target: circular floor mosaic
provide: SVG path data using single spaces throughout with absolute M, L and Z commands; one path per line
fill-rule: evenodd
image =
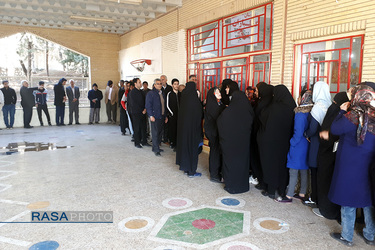
M 130 217 L 123 220 L 118 223 L 118 226 L 119 230 L 126 232 L 140 232 L 145 231 L 153 227 L 154 223 L 155 223 L 154 220 L 148 217 L 138 216 L 133 216 L 135 217 Z
M 31 210 L 38 209 L 46 208 L 46 207 L 50 206 L 50 202 L 46 201 L 40 201 L 42 202 L 38 202 L 30 203 L 28 206 L 27 204 L 27 208 Z
M 258 250 L 260 249 L 256 246 L 252 244 L 247 242 L 236 241 L 234 242 L 230 242 L 225 244 L 220 247 L 220 250 Z
M 230 197 L 221 197 L 217 199 L 216 200 L 216 204 L 224 207 L 228 207 L 237 208 L 242 207 L 247 203 L 242 199 Z
M 185 198 L 179 198 L 173 197 L 175 198 L 170 198 L 166 199 L 162 202 L 163 206 L 172 209 L 183 209 L 191 206 L 194 203 L 190 200 Z
M 58 248 L 59 246 L 58 242 L 54 241 L 45 241 L 34 244 L 28 249 L 30 250 L 54 250 Z
M 278 234 L 283 233 L 289 230 L 289 225 L 283 221 L 279 219 L 275 218 L 265 217 L 267 218 L 260 218 L 255 220 L 253 224 L 255 228 L 256 228 L 261 231 L 270 233 L 274 233 Z

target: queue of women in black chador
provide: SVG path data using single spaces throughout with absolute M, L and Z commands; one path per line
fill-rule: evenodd
M 210 181 L 224 184 L 224 189 L 232 195 L 249 191 L 249 181 L 266 196 L 280 203 L 290 203 L 294 200 L 299 200 L 305 205 L 311 207 L 314 213 L 319 216 L 339 221 L 343 227 L 341 233 L 330 233 L 333 238 L 348 246 L 352 245 L 357 208 L 363 208 L 365 227 L 359 234 L 367 244 L 374 245 L 375 227 L 374 205 L 375 201 L 375 84 L 371 82 L 360 83 L 346 92 L 337 93 L 332 100 L 328 84 L 320 81 L 315 83 L 310 90 L 302 90 L 296 104 L 289 90 L 283 85 L 273 86 L 262 82 L 256 85 L 256 88 L 248 87 L 245 93 L 240 91 L 237 83 L 229 79 L 225 79 L 220 86 L 210 89 L 207 94 L 204 116 L 204 130 L 210 146 L 209 165 Z M 187 120 L 196 120 L 196 125 L 200 114 L 196 114 L 197 118 L 187 117 Z M 195 139 L 187 133 L 186 138 Z M 195 97 L 193 89 L 190 95 Z M 194 143 L 198 143 L 198 138 Z

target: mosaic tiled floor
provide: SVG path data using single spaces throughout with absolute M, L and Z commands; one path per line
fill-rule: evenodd
M 226 209 L 209 207 L 202 208 L 199 208 L 181 211 L 166 215 L 163 217 L 151 235 L 155 235 L 154 239 L 159 240 L 163 239 L 170 240 L 170 242 L 180 242 L 193 243 L 189 246 L 203 245 L 207 243 L 213 242 L 237 235 L 245 235 L 249 233 L 250 213 L 245 211 L 238 211 Z
M 307 246 L 312 249 L 342 249 L 340 243 L 331 239 L 328 233 L 340 231 L 341 227 L 337 222 L 323 219 L 314 215 L 309 208 L 296 201 L 288 205 L 276 203 L 272 200 L 263 196 L 252 186 L 249 192 L 237 195 L 230 195 L 223 189 L 223 185 L 209 182 L 208 155 L 203 152 L 199 157 L 198 171 L 203 173 L 201 178 L 187 178 L 175 164 L 175 153 L 166 145 L 161 145 L 164 150 L 162 157 L 155 157 L 150 148 L 136 149 L 129 136 L 121 136 L 118 125 L 94 125 L 96 126 L 35 127 L 31 130 L 16 128 L 12 130 L 1 130 L 0 136 L 0 249 L 68 249 L 183 250 L 204 249 L 213 250 L 303 249 Z M 29 221 L 33 210 L 40 211 L 113 211 L 113 224 L 18 224 Z M 53 143 L 51 149 L 56 145 L 73 145 L 65 150 L 35 150 L 24 154 L 19 151 L 6 155 L 7 147 L 11 142 L 34 142 Z M 357 249 L 371 249 L 355 234 L 354 241 Z

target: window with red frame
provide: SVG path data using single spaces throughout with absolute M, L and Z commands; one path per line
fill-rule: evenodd
M 297 49 L 300 49 L 301 56 L 300 71 L 300 77 L 299 81 L 300 91 L 303 89 L 310 89 L 312 85 L 318 81 L 323 81 L 329 84 L 331 93 L 333 94 L 344 91 L 357 84 L 361 81 L 363 46 L 364 35 L 359 36 L 355 36 L 316 42 L 297 45 Z
M 188 30 L 189 47 L 188 54 L 189 52 L 188 60 L 190 61 L 234 55 L 267 50 L 271 49 L 272 35 L 272 2 L 249 10 L 244 12 L 220 19 L 210 23 Z

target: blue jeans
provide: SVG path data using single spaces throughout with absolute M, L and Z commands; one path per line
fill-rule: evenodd
M 7 128 L 13 127 L 14 122 L 15 108 L 15 104 L 7 104 L 9 105 L 4 105 L 2 109 L 3 113 L 4 122 Z M 8 120 L 8 116 L 10 116 L 10 121 Z
M 342 229 L 341 236 L 346 240 L 350 242 L 352 242 L 356 217 L 356 208 L 352 207 L 342 206 L 341 209 Z M 366 239 L 372 241 L 374 240 L 375 232 L 375 222 L 374 207 L 366 207 L 364 208 L 363 208 L 365 220 L 365 224 L 366 226 L 363 230 L 363 234 Z

